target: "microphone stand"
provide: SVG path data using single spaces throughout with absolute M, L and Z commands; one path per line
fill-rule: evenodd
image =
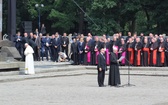
M 130 69 L 131 71 L 130 64 L 132 67 L 132 63 L 131 65 L 130 63 L 125 57 L 125 60 L 129 63 L 128 68 L 128 75 L 127 73 L 128 77 L 128 83 L 123 85 L 124 86 L 128 87 L 135 86 L 135 85 L 130 83 Z

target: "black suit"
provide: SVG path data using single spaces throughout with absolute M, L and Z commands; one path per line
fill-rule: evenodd
M 98 73 L 98 83 L 99 87 L 103 86 L 104 85 L 105 71 L 107 69 L 106 66 L 106 60 L 104 55 L 100 53 L 98 56 L 98 63 L 97 67 Z M 100 71 L 99 68 L 103 69 Z
M 54 61 L 58 62 L 58 54 L 60 51 L 60 46 L 61 42 L 60 38 L 56 38 L 54 39 L 52 45 L 53 43 L 54 53 Z M 55 47 L 56 45 L 57 47 L 58 48 Z
M 166 62 L 167 67 L 168 65 L 168 42 L 165 42 L 165 50 Z
M 51 51 L 51 60 L 54 61 L 54 40 L 56 39 L 52 38 L 51 39 L 49 43 Z
M 84 60 L 84 51 L 85 43 L 83 42 L 78 42 L 78 46 L 79 58 L 79 64 L 83 64 Z M 80 54 L 80 52 L 81 52 L 81 53 Z
M 61 43 L 62 51 L 63 52 L 65 52 L 68 57 L 68 51 L 69 39 L 68 37 L 62 37 Z M 62 45 L 67 45 L 65 47 Z
M 15 42 L 15 46 L 16 48 L 19 52 L 22 57 L 23 52 L 22 49 L 23 48 L 22 41 L 22 37 L 20 36 L 16 36 L 14 42 Z
M 71 51 L 72 55 L 71 59 L 74 61 L 74 65 L 77 65 L 78 63 L 78 44 L 77 46 L 78 43 L 77 42 L 73 42 L 71 45 Z
M 25 57 L 24 53 L 25 49 L 25 43 L 28 43 L 29 45 L 29 41 L 28 37 L 23 37 L 22 40 L 23 51 L 22 49 L 23 53 L 22 51 L 22 60 L 25 61 Z

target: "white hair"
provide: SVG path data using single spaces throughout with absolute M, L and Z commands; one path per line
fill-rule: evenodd
M 117 47 L 113 47 L 113 51 L 116 51 L 117 49 Z

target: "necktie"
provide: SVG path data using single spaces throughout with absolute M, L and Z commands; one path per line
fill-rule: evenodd
M 102 55 L 105 60 L 105 57 L 102 53 Z

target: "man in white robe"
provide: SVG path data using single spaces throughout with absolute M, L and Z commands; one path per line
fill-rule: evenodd
M 33 54 L 34 52 L 31 46 L 27 43 L 25 43 L 25 48 L 26 48 L 24 52 L 25 57 L 26 55 L 25 62 L 25 74 L 29 75 L 30 74 L 35 74 L 34 67 L 34 61 Z

